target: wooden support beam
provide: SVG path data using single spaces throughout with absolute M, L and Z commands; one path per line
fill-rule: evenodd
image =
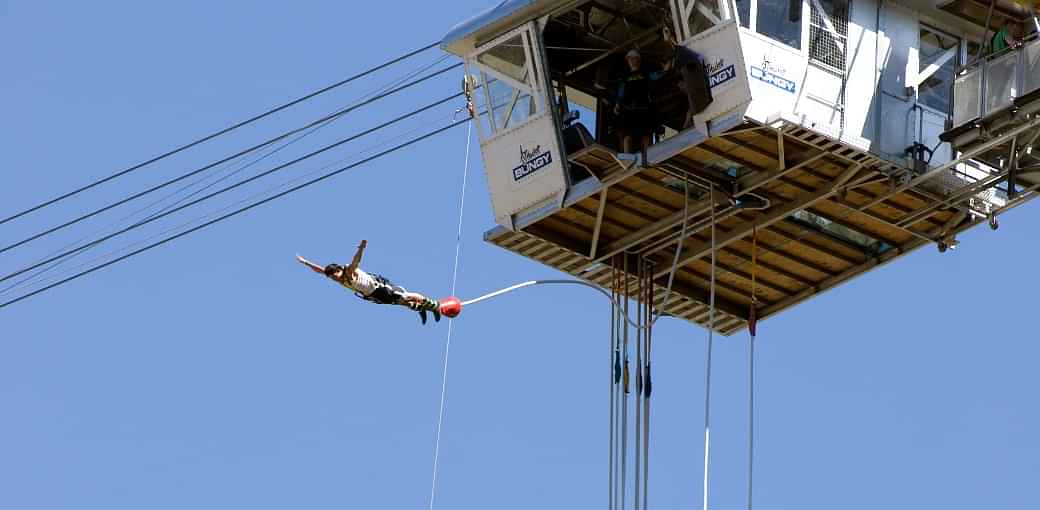
M 840 188 L 849 182 L 860 173 L 860 165 L 853 165 L 845 170 L 831 185 L 811 193 L 807 193 L 792 201 L 787 203 L 775 205 L 757 219 L 747 222 L 740 227 L 722 235 L 720 239 L 717 236 L 714 248 L 718 249 L 726 246 L 750 234 L 755 228 L 761 229 L 780 221 L 797 211 L 805 209 L 837 192 Z M 711 242 L 704 242 L 689 250 L 680 260 L 681 265 L 700 258 L 710 253 L 713 249 Z M 871 176 L 873 172 L 867 171 L 867 177 Z M 654 276 L 660 276 L 660 272 Z
M 595 259 L 599 241 L 603 219 L 607 202 L 607 197 L 608 189 L 604 188 L 599 195 L 599 201 L 591 245 L 589 257 L 591 259 Z

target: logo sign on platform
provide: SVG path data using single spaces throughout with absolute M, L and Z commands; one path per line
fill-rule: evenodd
M 682 44 L 704 58 L 709 84 L 714 101 L 705 109 L 694 117 L 699 121 L 711 121 L 722 118 L 736 111 L 743 111 L 751 101 L 750 88 L 744 61 L 738 25 L 733 19 L 695 35 Z
M 754 66 L 750 66 L 750 73 L 751 77 L 764 82 L 792 94 L 796 91 L 796 83 L 783 77 L 776 73 Z
M 522 143 L 519 148 L 521 164 L 512 170 L 513 180 L 517 182 L 549 166 L 552 162 L 552 156 L 549 150 L 542 151 L 540 144 L 528 149 Z
M 553 197 L 561 197 L 566 190 L 566 178 L 553 118 L 549 112 L 542 112 L 519 125 L 482 141 L 481 145 L 496 222 L 511 229 L 511 216 L 536 206 Z
M 709 77 L 709 84 L 712 90 L 719 86 L 736 78 L 735 67 L 734 65 L 725 66 L 726 62 L 724 58 L 717 58 L 707 64 L 707 70 Z

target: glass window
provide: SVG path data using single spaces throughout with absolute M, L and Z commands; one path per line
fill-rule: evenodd
M 924 105 L 944 113 L 950 112 L 950 96 L 956 68 L 960 62 L 959 54 L 960 42 L 958 38 L 946 34 L 927 26 L 922 25 L 920 32 L 918 90 L 918 101 Z
M 711 28 L 720 22 L 721 18 L 718 3 L 713 0 L 687 0 L 687 4 L 692 5 L 692 9 L 687 20 L 690 34 L 692 36 Z
M 801 49 L 801 25 L 800 12 L 795 12 L 794 4 L 801 0 L 757 0 L 756 32 L 796 49 Z
M 498 44 L 477 56 L 477 64 L 482 69 L 481 78 L 485 87 L 481 107 L 488 112 L 484 121 L 484 125 L 490 134 L 517 126 L 541 111 L 542 102 L 535 91 L 534 80 L 527 57 L 524 33 L 520 33 Z
M 527 82 L 527 61 L 522 34 L 517 35 L 499 44 L 478 56 L 478 61 L 494 70 L 499 72 L 516 81 L 523 83 Z
M 737 10 L 740 26 L 747 28 L 750 28 L 750 24 L 751 0 L 735 0 L 737 6 Z

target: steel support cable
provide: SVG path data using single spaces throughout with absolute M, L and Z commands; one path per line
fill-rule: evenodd
M 442 379 L 436 436 L 429 508 L 433 510 L 434 506 L 438 476 L 440 447 L 443 419 L 445 406 L 446 388 L 449 358 L 453 328 L 455 321 L 452 317 L 449 321 L 442 368 Z M 469 168 L 472 131 L 473 123 L 477 122 L 476 118 L 471 118 L 467 130 L 464 170 L 460 194 L 459 212 L 455 254 L 452 276 L 450 295 L 455 296 L 461 249 L 461 238 L 464 214 L 465 199 Z
M 353 105 L 316 120 L 306 125 L 273 138 L 228 157 L 177 177 L 138 193 L 76 218 L 10 245 L 0 248 L 0 254 L 46 236 L 92 217 L 176 183 L 269 145 L 311 128 L 329 120 L 340 117 L 360 108 L 445 73 L 462 65 L 458 63 L 441 69 L 435 72 L 374 97 L 361 103 Z
M 103 264 L 99 265 L 17 298 L 0 304 L 1 309 L 82 277 L 170 242 L 275 200 L 333 177 L 429 138 L 458 126 L 467 121 L 457 121 L 395 146 L 382 152 L 313 179 L 260 201 L 256 202 L 214 219 L 186 231 L 151 244 Z
M 711 185 L 709 190 L 711 205 L 711 268 L 709 310 L 708 335 L 706 351 L 704 431 L 704 467 L 703 490 L 703 510 L 708 510 L 709 496 L 709 470 L 710 448 L 710 412 L 711 378 L 713 337 L 715 322 L 716 269 L 717 254 L 716 249 L 715 199 L 714 190 L 714 185 Z
M 338 120 L 343 117 L 336 116 L 321 123 L 300 134 L 296 137 L 261 156 L 249 162 L 216 180 L 164 207 L 154 214 L 160 214 L 168 210 L 234 176 L 307 137 Z M 380 94 L 414 78 L 444 61 L 447 57 L 442 57 L 436 61 L 414 70 L 382 86 L 363 95 L 351 104 L 356 105 L 376 95 Z M 204 177 L 182 187 L 172 194 L 167 199 L 205 181 L 208 177 Z M 153 202 L 153 206 L 158 204 Z
M 75 250 L 69 250 L 36 264 L 11 273 L 0 278 L 1 283 L 19 275 L 92 246 L 96 245 L 155 221 L 252 182 L 284 169 L 290 166 L 367 135 L 418 114 L 436 107 L 460 97 L 461 93 L 440 100 L 374 127 L 341 140 L 305 155 L 248 178 L 160 214 L 147 219 L 96 240 Z
M 71 268 L 70 271 L 75 271 L 101 261 L 159 238 L 181 230 L 197 223 L 206 221 L 225 212 L 269 194 L 284 189 L 333 167 L 337 166 L 354 157 L 361 157 L 393 142 L 411 135 L 428 126 L 421 126 L 371 146 L 348 157 L 327 164 L 316 170 L 298 176 L 220 208 L 129 244 Z M 58 276 L 35 283 L 46 284 L 62 278 Z M 29 279 L 36 279 L 34 276 Z M 0 291 L 1 294 L 7 291 Z
M 333 117 L 317 125 L 296 137 L 261 156 L 240 166 L 231 172 L 166 206 L 141 221 L 145 223 L 197 195 L 257 164 L 334 122 L 341 117 Z M 51 257 L 83 242 L 157 205 L 170 199 L 212 177 L 204 176 L 141 208 L 140 208 L 90 235 L 81 238 L 58 249 L 44 256 L 42 262 L 38 261 L 33 265 L 42 265 L 52 261 Z M 79 256 L 98 245 L 90 243 L 74 250 L 49 267 L 42 269 L 29 277 L 1 290 L 0 294 L 5 293 L 29 280 L 34 279 L 55 269 L 71 259 Z M 381 93 L 402 83 L 431 68 L 446 59 L 442 58 L 434 62 L 414 70 L 395 80 L 358 98 L 353 104 L 357 104 L 374 95 Z
M 435 47 L 439 43 L 433 43 L 405 54 L 311 93 L 218 131 L 138 164 L 54 198 L 41 203 L 0 220 L 0 225 L 4 224 L 43 208 L 69 198 L 169 157 L 264 118 L 354 81 Z
M 71 249 L 89 239 L 162 203 L 212 177 L 205 176 L 147 205 L 92 233 L 49 253 L 33 264 L 31 270 L 50 263 L 50 267 L 43 267 L 31 275 L 0 290 L 0 294 L 4 294 L 30 281 L 38 278 L 54 270 L 71 260 L 82 255 L 101 244 L 104 241 L 96 241 Z M 132 225 L 130 229 L 140 226 L 147 223 L 187 200 L 234 176 L 309 135 L 327 124 L 322 124 L 254 160 L 243 165 L 213 182 L 179 199 Z M 8 277 L 2 278 L 1 282 L 19 274 L 13 274 Z

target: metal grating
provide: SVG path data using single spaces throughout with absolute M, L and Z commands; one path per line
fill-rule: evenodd
M 811 12 L 809 47 L 809 57 L 812 62 L 824 65 L 834 71 L 844 75 L 846 68 L 846 61 L 849 5 L 847 1 L 839 0 L 810 0 Z

